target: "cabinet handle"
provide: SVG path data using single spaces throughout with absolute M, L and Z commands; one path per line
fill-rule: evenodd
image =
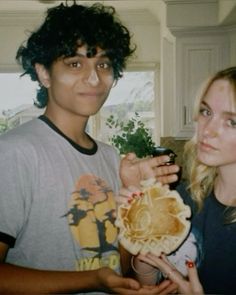
M 183 113 L 184 117 L 184 125 L 188 124 L 187 123 L 187 108 L 185 105 L 183 111 L 184 115 Z

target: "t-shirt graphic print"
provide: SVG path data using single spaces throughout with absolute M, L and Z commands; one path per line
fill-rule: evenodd
M 115 226 L 115 214 L 116 206 L 113 192 L 111 188 L 107 185 L 105 181 L 91 174 L 87 174 L 81 176 L 77 182 L 75 190 L 72 194 L 69 203 L 69 209 L 66 215 L 67 216 L 75 247 L 76 259 L 76 269 L 80 271 L 96 269 L 105 266 L 107 266 L 119 272 L 119 259 L 120 259 L 117 246 L 117 229 Z

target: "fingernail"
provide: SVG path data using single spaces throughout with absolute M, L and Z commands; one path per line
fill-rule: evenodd
M 186 264 L 188 268 L 193 268 L 194 267 L 194 263 L 195 262 L 191 261 L 186 260 Z
M 158 258 L 162 259 L 164 254 L 164 252 L 161 252 L 161 253 Z
M 143 193 L 141 192 L 135 192 L 133 193 L 132 194 L 132 198 L 136 198 L 135 199 L 139 198 L 143 196 Z
M 132 198 L 134 198 L 138 196 L 138 194 L 136 193 L 132 193 Z
M 168 163 L 170 161 L 170 157 L 168 155 L 165 160 L 165 163 Z

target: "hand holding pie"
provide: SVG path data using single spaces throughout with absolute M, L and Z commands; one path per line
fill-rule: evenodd
M 116 224 L 119 229 L 119 240 L 122 246 L 132 254 L 137 255 L 138 253 L 145 254 L 149 252 L 159 256 L 162 253 L 169 254 L 178 248 L 185 239 L 189 232 L 190 228 L 190 222 L 188 219 L 191 214 L 190 207 L 184 204 L 182 199 L 177 191 L 171 190 L 167 187 L 155 181 L 155 179 L 149 179 L 141 183 L 142 187 L 140 196 L 135 197 L 128 203 L 120 205 L 118 208 Z

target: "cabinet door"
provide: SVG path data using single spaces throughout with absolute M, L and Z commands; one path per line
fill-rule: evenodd
M 186 37 L 177 38 L 176 43 L 176 107 L 177 105 L 176 121 L 177 121 L 175 134 L 177 138 L 184 139 L 192 137 L 194 130 L 194 123 L 192 117 L 194 101 L 199 89 L 209 76 L 228 65 L 228 44 L 226 36 L 208 36 Z

